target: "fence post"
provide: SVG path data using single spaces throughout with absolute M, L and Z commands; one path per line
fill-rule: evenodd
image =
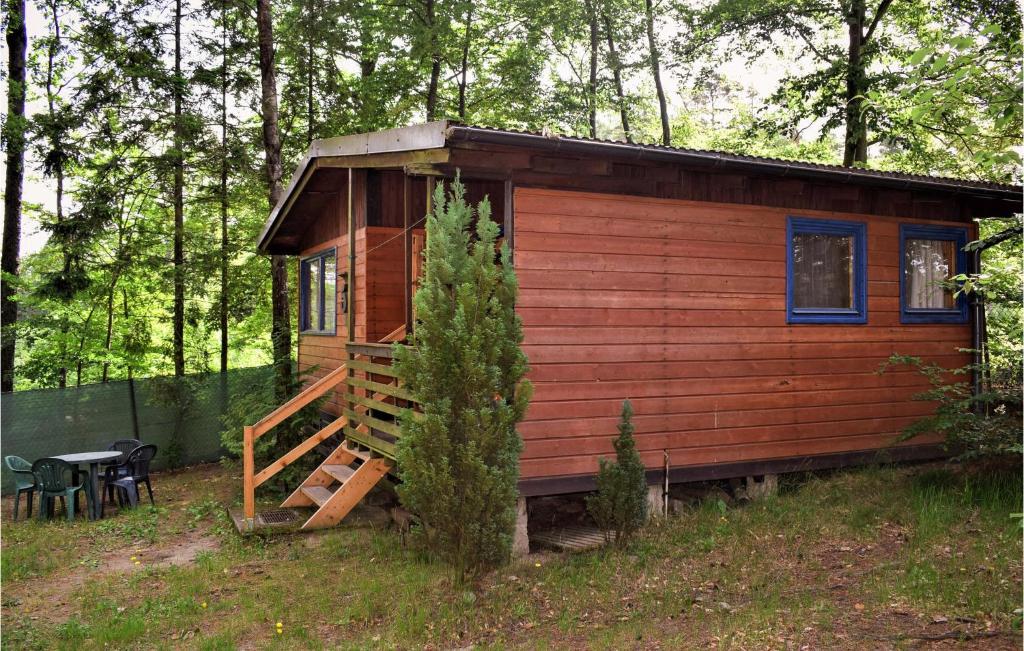
M 130 407 L 134 439 L 140 440 L 139 426 L 136 401 L 134 378 L 128 378 L 128 385 L 130 397 Z
M 245 425 L 243 440 L 243 509 L 247 527 L 251 530 L 254 528 L 255 509 L 254 498 L 254 427 Z

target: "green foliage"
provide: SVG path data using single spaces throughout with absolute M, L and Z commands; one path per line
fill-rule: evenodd
M 932 388 L 914 395 L 915 400 L 937 403 L 934 415 L 920 419 L 905 428 L 899 440 L 904 441 L 923 435 L 938 434 L 944 436 L 946 448 L 959 459 L 970 459 L 987 457 L 1018 456 L 1023 452 L 1020 423 L 1022 402 L 1021 386 L 1019 376 L 1011 383 L 974 393 L 972 383 L 965 381 L 949 381 L 949 374 L 961 376 L 977 371 L 983 373 L 984 365 L 972 365 L 951 371 L 937 365 L 925 363 L 917 356 L 893 355 L 880 369 L 880 373 L 894 366 L 909 366 L 927 379 Z
M 521 440 L 515 428 L 525 413 L 533 388 L 524 378 L 528 363 L 521 350 L 522 328 L 514 309 L 517 285 L 507 244 L 502 244 L 499 264 L 495 255 L 498 227 L 491 219 L 489 201 L 485 198 L 475 209 L 466 203 L 463 184 L 456 177 L 448 194 L 440 183 L 433 197 L 433 212 L 427 216 L 424 279 L 414 298 L 417 316 L 412 347 L 396 346 L 395 369 L 422 408 L 423 418 L 414 418 L 410 411 L 402 416 L 397 458 L 403 483 L 398 488 L 400 498 L 422 521 L 421 537 L 429 551 L 453 565 L 460 580 L 508 559 L 512 541 Z
M 174 426 L 170 442 L 165 451 L 170 468 L 182 465 L 184 449 L 182 438 L 185 434 L 183 430 L 186 420 L 191 414 L 195 408 L 199 383 L 196 378 L 185 376 L 165 376 L 151 379 L 152 395 L 151 400 L 154 404 L 166 407 L 173 411 L 174 419 Z
M 617 459 L 613 462 L 602 458 L 599 462 L 599 471 L 596 478 L 598 492 L 587 497 L 587 508 L 599 527 L 620 546 L 624 546 L 643 525 L 647 517 L 647 485 L 644 465 L 636 448 L 632 420 L 633 410 L 629 400 L 624 400 L 618 428 L 619 434 L 613 443 Z
M 243 427 L 254 424 L 281 405 L 275 394 L 276 375 L 272 377 L 254 377 L 248 386 L 242 386 L 232 393 L 232 397 L 222 418 L 221 445 L 232 456 L 241 457 L 243 450 Z M 256 466 L 261 469 L 281 456 L 311 434 L 311 428 L 319 429 L 321 408 L 328 397 L 324 396 L 315 400 L 256 440 L 254 446 L 254 457 Z M 312 469 L 308 465 L 311 461 L 307 456 L 281 470 L 275 478 L 285 492 Z M 317 368 L 312 367 L 301 372 L 291 374 L 292 381 L 288 389 L 288 396 L 296 395 Z

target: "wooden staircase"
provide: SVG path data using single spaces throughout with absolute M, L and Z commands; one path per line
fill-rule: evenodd
M 389 343 L 405 339 L 405 328 L 400 327 L 376 344 L 349 343 L 350 360 L 311 385 L 254 425 L 245 427 L 243 457 L 243 513 L 236 521 L 243 532 L 251 532 L 256 528 L 255 489 L 299 458 L 344 434 L 345 438 L 335 445 L 323 461 L 281 505 L 282 509 L 310 508 L 315 509 L 300 528 L 304 530 L 332 526 L 340 522 L 381 479 L 394 469 L 394 442 L 400 434 L 396 419 L 402 409 L 414 406 L 409 395 L 398 384 L 397 376 L 388 364 L 379 363 L 380 358 L 390 362 L 391 352 Z M 341 415 L 328 423 L 290 451 L 257 473 L 254 467 L 254 446 L 257 439 L 301 409 L 341 385 L 345 387 L 341 397 L 347 407 Z

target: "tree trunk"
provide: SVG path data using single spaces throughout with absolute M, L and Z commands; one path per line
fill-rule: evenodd
M 222 137 L 220 179 L 220 215 L 221 237 L 220 260 L 220 282 L 221 286 L 219 306 L 220 334 L 220 372 L 225 373 L 228 367 L 228 269 L 229 248 L 228 225 L 228 126 L 226 100 L 228 85 L 227 26 L 226 2 L 222 6 L 222 67 L 221 90 L 221 123 Z
M 606 35 L 607 44 L 609 49 L 609 56 L 620 112 L 621 121 L 625 139 L 629 144 L 633 142 L 632 132 L 630 127 L 625 95 L 623 85 L 621 72 L 622 66 L 615 45 L 611 19 L 606 10 L 602 14 Z
M 185 371 L 184 348 L 184 270 L 183 247 L 184 228 L 183 221 L 184 198 L 184 161 L 183 150 L 182 97 L 184 89 L 181 66 L 181 36 L 182 0 L 175 0 L 174 34 L 175 42 L 174 65 L 174 134 L 173 138 L 174 160 L 174 187 L 173 191 L 174 213 L 174 233 L 173 254 L 174 276 L 173 319 L 173 344 L 174 372 L 176 376 L 183 376 Z
M 53 169 L 55 184 L 55 217 L 58 224 L 64 221 L 63 205 L 64 185 L 64 168 L 65 156 L 61 132 L 57 131 L 56 94 L 54 87 L 56 57 L 61 47 L 62 39 L 58 9 L 58 0 L 51 0 L 48 4 L 52 19 L 52 31 L 47 50 L 47 69 L 45 86 L 50 124 L 50 143 L 51 155 L 55 155 L 57 162 Z M 68 373 L 66 336 L 69 330 L 67 315 L 61 315 L 60 333 L 61 333 L 58 374 L 58 387 L 66 388 Z M 70 266 L 70 258 L 66 243 L 62 239 L 61 246 L 63 267 L 66 271 Z
M 597 13 L 594 3 L 598 0 L 585 0 L 585 5 L 588 17 L 590 36 L 590 57 L 589 78 L 587 91 L 589 135 L 592 139 L 597 137 L 597 80 L 599 45 L 599 37 Z
M 438 49 L 438 40 L 436 30 L 435 7 L 435 0 L 426 0 L 426 26 L 429 31 L 430 52 L 431 60 L 431 69 L 428 87 L 426 106 L 426 121 L 430 122 L 435 119 L 438 97 L 438 87 L 441 65 L 441 58 Z
M 307 44 L 307 73 L 306 77 L 307 87 L 307 144 L 311 144 L 314 139 L 315 131 L 314 86 L 315 77 L 314 72 L 314 42 L 312 36 L 315 21 L 314 16 L 314 2 L 309 0 L 306 7 L 307 27 L 307 32 L 306 36 Z
M 14 297 L 15 289 L 7 280 L 8 276 L 17 278 L 19 271 L 20 241 L 25 139 L 25 96 L 27 33 L 25 22 L 25 0 L 6 0 L 7 21 L 6 40 L 9 54 L 8 75 L 8 111 L 4 127 L 7 151 L 4 199 L 4 228 L 0 266 L 5 276 L 0 282 L 0 323 L 2 327 L 2 342 L 0 346 L 0 392 L 13 392 L 15 375 L 16 327 L 18 307 Z
M 662 130 L 662 145 L 671 146 L 671 129 L 669 121 L 667 102 L 661 78 L 660 61 L 660 54 L 655 35 L 653 0 L 645 0 L 646 28 L 650 53 L 650 59 L 652 74 L 655 84 L 659 105 Z
M 468 57 L 471 41 L 471 33 L 474 9 L 474 5 L 471 1 L 468 5 L 465 24 L 465 36 L 462 50 L 461 67 L 461 74 L 459 86 L 459 91 L 458 110 L 459 120 L 464 122 L 466 118 L 466 97 L 467 87 Z
M 862 115 L 865 74 L 863 55 L 865 13 L 865 0 L 852 0 L 847 17 L 848 27 L 848 56 L 846 80 L 846 99 L 844 151 L 843 166 L 853 166 L 858 163 L 866 163 L 867 159 L 866 125 Z
M 278 203 L 282 189 L 281 145 L 278 127 L 278 107 L 274 61 L 274 42 L 270 0 L 257 0 L 257 22 L 261 80 L 262 131 L 265 153 L 269 203 L 272 209 Z M 276 387 L 277 397 L 282 400 L 288 395 L 291 383 L 291 339 L 287 265 L 285 256 L 273 255 L 271 259 L 272 301 L 272 336 L 273 354 L 277 377 Z

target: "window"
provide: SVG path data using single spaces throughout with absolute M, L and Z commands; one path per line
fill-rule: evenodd
M 963 249 L 966 244 L 967 234 L 965 228 L 903 224 L 900 229 L 901 323 L 965 323 L 968 317 L 966 300 L 962 297 L 954 297 L 954 291 L 945 284 L 953 276 L 966 272 L 966 255 Z
M 864 223 L 791 217 L 787 221 L 787 323 L 837 323 L 862 324 L 867 322 L 866 277 L 866 227 Z
M 300 331 L 308 333 L 335 334 L 337 276 L 336 251 L 332 249 L 304 259 L 300 262 Z

